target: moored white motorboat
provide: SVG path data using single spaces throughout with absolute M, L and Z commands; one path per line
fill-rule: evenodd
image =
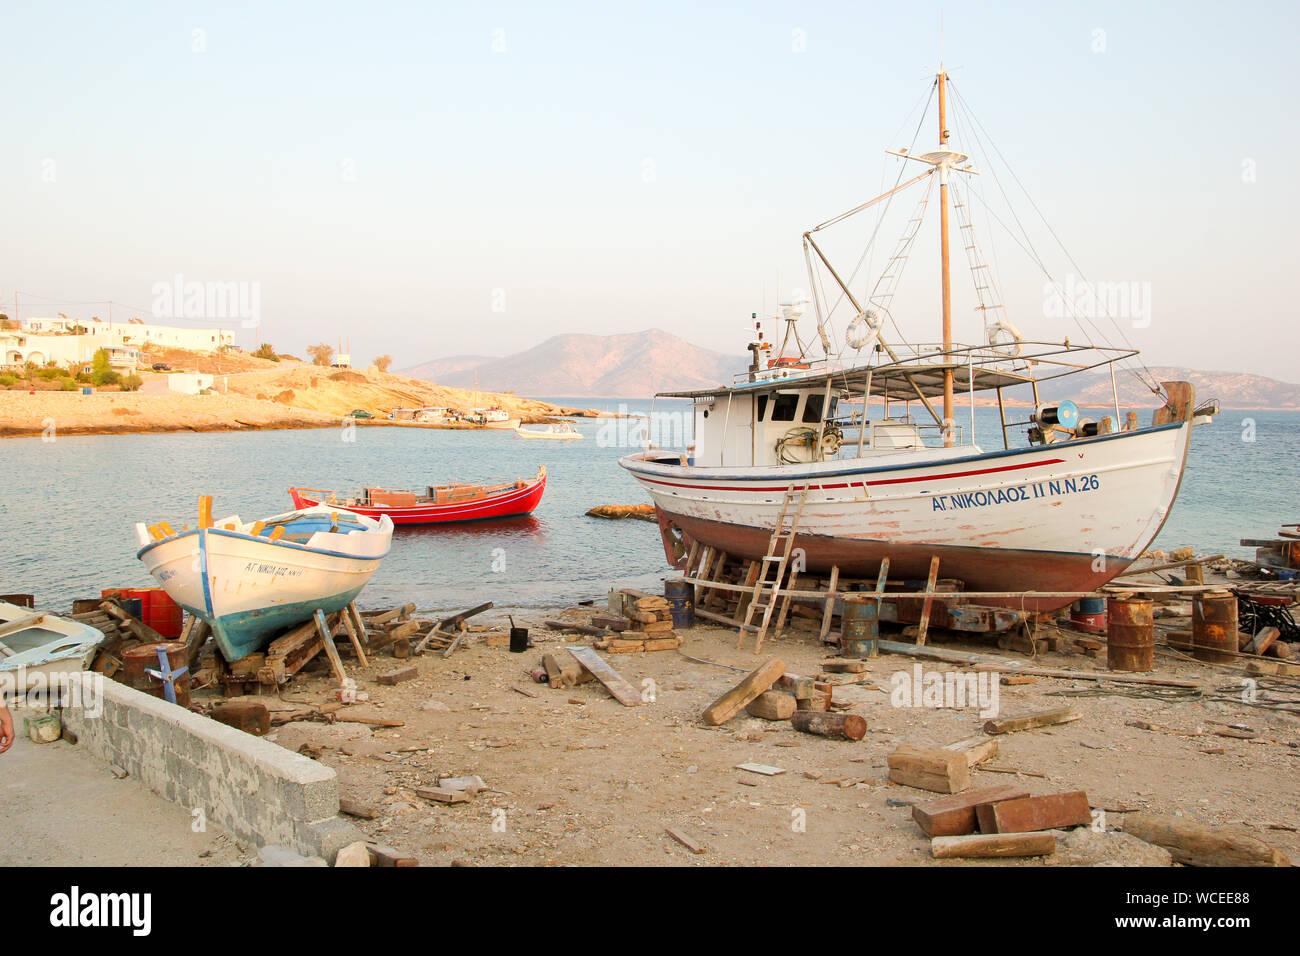
M 582 440 L 584 436 L 570 423 L 565 422 L 545 424 L 539 428 L 527 428 L 522 426 L 515 429 L 516 434 L 520 439 L 541 440 Z
M 340 610 L 353 601 L 375 573 L 390 546 L 394 523 L 385 515 L 377 520 L 332 507 L 318 506 L 278 515 L 246 525 L 236 516 L 213 522 L 200 518 L 200 528 L 171 534 L 168 527 L 136 525 L 141 546 L 138 555 L 154 578 L 178 604 L 210 625 L 216 642 L 229 662 L 260 649 L 273 633 L 309 619 L 318 608 L 327 614 Z

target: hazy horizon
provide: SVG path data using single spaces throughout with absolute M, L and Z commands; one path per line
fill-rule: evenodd
M 976 231 L 1014 322 L 1028 338 L 1084 337 L 1074 321 L 1053 312 L 1041 274 L 1022 250 L 1021 224 L 1053 276 L 1072 283 L 1082 274 L 1134 294 L 1111 339 L 1142 349 L 1146 364 L 1253 373 L 1294 383 L 1295 309 L 1283 298 L 1299 187 L 1284 171 L 1296 144 L 1283 82 L 1300 13 L 1283 5 L 1139 5 L 1092 3 L 943 8 L 930 2 L 907 8 L 771 3 L 705 11 L 683 4 L 548 9 L 518 4 L 415 6 L 137 4 L 127 7 L 6 5 L 0 19 L 11 46 L 9 118 L 0 133 L 0 206 L 8 226 L 0 240 L 0 311 L 23 319 L 64 313 L 77 319 L 151 317 L 160 285 L 234 283 L 256 289 L 260 325 L 195 318 L 177 324 L 230 326 L 298 356 L 309 343 L 349 338 L 355 364 L 387 352 L 397 368 L 460 355 L 510 355 L 562 333 L 616 334 L 658 328 L 720 353 L 744 355 L 750 312 L 770 316 L 778 301 L 808 287 L 800 233 L 893 186 L 904 163 L 883 150 L 937 145 L 934 105 L 912 140 L 940 54 L 953 79 L 948 128 L 983 173 L 970 183 Z M 920 193 L 913 190 L 892 203 L 868 259 L 854 269 L 876 221 L 873 211 L 817 237 L 861 297 L 886 262 Z M 938 338 L 937 203 L 934 198 L 892 310 L 910 340 Z M 954 315 L 957 337 L 971 342 L 982 332 L 956 222 L 953 226 Z M 835 312 L 837 337 L 850 316 Z

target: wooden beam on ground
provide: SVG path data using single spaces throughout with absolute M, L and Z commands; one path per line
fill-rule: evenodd
M 1082 713 L 1072 707 L 1062 707 L 1015 717 L 999 718 L 987 721 L 983 728 L 985 733 L 992 734 L 1010 733 L 1076 721 L 1082 718 Z
M 963 835 L 975 832 L 978 825 L 977 809 L 982 805 L 1029 796 L 1028 790 L 1016 785 L 996 785 L 915 804 L 912 808 L 912 818 L 927 837 Z
M 1188 866 L 1217 867 L 1250 866 L 1255 867 L 1287 867 L 1292 864 L 1286 854 L 1239 828 L 1203 826 L 1174 818 L 1144 813 L 1125 814 L 1122 826 L 1125 832 L 1149 843 L 1163 847 L 1170 852 L 1175 862 Z
M 1029 832 L 1091 824 L 1091 809 L 1085 791 L 1079 790 L 1062 793 L 1025 797 L 984 804 L 976 809 L 980 830 L 985 833 Z
M 971 783 L 970 769 L 965 755 L 960 752 L 902 744 L 887 756 L 888 777 L 891 782 L 939 793 L 958 793 L 969 788 Z
M 1049 832 L 1037 833 L 977 834 L 958 836 L 939 836 L 932 839 L 931 844 L 932 857 L 937 859 L 960 858 L 1005 858 L 1052 855 L 1056 848 L 1055 834 Z
M 594 676 L 615 699 L 626 706 L 639 706 L 645 702 L 633 686 L 620 675 L 591 648 L 583 647 L 569 647 L 565 649 L 577 660 L 579 664 Z
M 727 691 L 705 709 L 702 716 L 705 723 L 714 726 L 720 725 L 729 720 L 761 694 L 769 689 L 785 672 L 785 664 L 780 658 L 770 658 L 751 672 L 739 683 Z

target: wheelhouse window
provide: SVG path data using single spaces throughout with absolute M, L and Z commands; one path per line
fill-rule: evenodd
M 787 422 L 794 421 L 800 398 L 799 393 L 780 393 L 776 396 L 773 406 L 771 420 Z
M 762 421 L 768 404 L 768 395 L 759 395 L 757 398 L 757 402 L 756 421 Z
M 822 419 L 822 414 L 824 395 L 820 394 L 812 394 L 808 396 L 802 417 L 802 423 L 820 423 Z

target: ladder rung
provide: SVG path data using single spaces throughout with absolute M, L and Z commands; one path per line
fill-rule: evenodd
M 785 557 L 773 555 L 766 555 L 762 560 L 766 562 L 769 561 L 783 561 Z

